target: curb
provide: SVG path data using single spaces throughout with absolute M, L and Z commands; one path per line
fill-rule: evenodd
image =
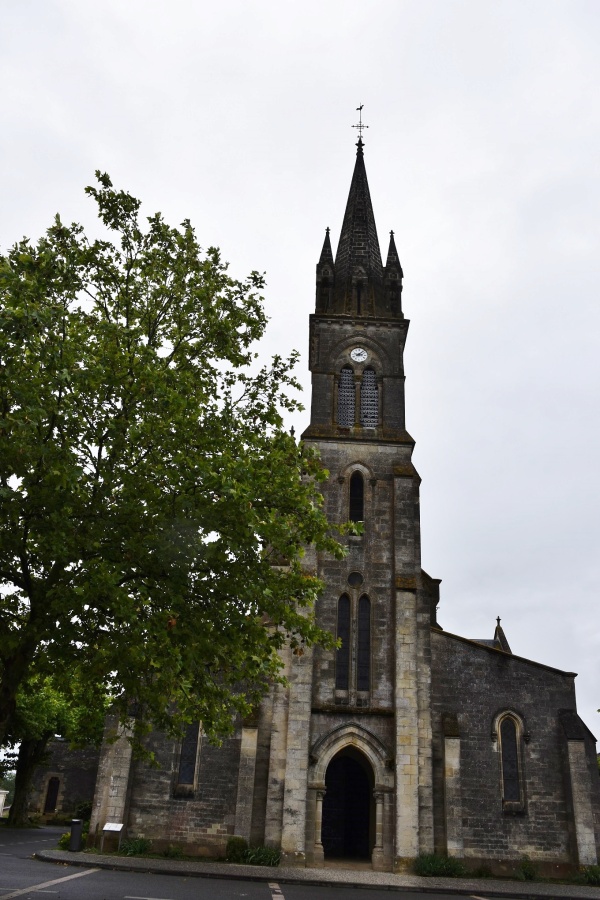
M 279 869 L 275 867 L 247 866 L 235 864 L 204 863 L 190 864 L 185 861 L 119 857 L 57 850 L 42 850 L 35 853 L 35 858 L 48 862 L 84 867 L 90 866 L 107 870 L 165 875 L 182 875 L 191 877 L 260 882 L 277 882 L 281 884 L 297 884 L 320 887 L 341 887 L 356 889 L 404 892 L 410 891 L 426 894 L 450 894 L 462 896 L 482 893 L 487 898 L 500 898 L 517 900 L 600 900 L 600 890 L 592 886 L 537 884 L 534 890 L 518 890 L 515 882 L 500 883 L 490 879 L 473 879 L 468 881 L 468 885 L 459 886 L 461 879 L 444 880 L 444 884 L 430 885 L 429 880 L 418 876 L 405 876 L 388 873 L 370 873 L 366 869 L 364 875 L 383 876 L 380 881 L 357 878 L 351 870 L 327 869 L 327 878 L 320 874 L 323 870 L 299 869 L 297 873 L 292 869 Z M 402 879 L 405 883 L 393 883 L 391 879 Z

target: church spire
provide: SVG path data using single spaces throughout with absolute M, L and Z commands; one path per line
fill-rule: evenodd
M 361 318 L 402 318 L 401 299 L 403 274 L 392 233 L 385 269 L 383 265 L 365 165 L 362 129 L 366 128 L 361 118 L 358 127 L 360 135 L 357 142 L 356 159 L 337 250 L 334 262 L 328 228 L 317 268 L 316 312 L 320 314 L 355 316 Z
M 382 275 L 382 262 L 373 209 L 369 189 L 365 165 L 362 138 L 358 138 L 357 147 L 357 155 L 335 261 L 336 281 L 340 287 L 348 288 L 353 278 L 362 273 L 364 277 L 380 279 Z

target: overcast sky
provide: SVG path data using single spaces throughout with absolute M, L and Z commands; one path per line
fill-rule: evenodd
M 404 270 L 404 311 L 411 321 L 406 356 L 408 429 L 417 442 L 414 459 L 423 480 L 421 497 L 423 568 L 443 581 L 439 619 L 444 628 L 467 637 L 491 637 L 499 614 L 514 653 L 576 673 L 580 713 L 600 736 L 598 588 L 600 579 L 600 297 L 600 106 L 600 4 L 595 0 L 503 0 L 304 0 L 296 3 L 271 0 L 93 0 L 0 0 L 0 82 L 3 86 L 0 134 L 0 247 L 4 250 L 23 234 L 38 238 L 56 213 L 94 228 L 94 208 L 83 192 L 98 167 L 143 200 L 147 215 L 160 209 L 173 225 L 190 217 L 204 246 L 219 245 L 237 277 L 255 268 L 267 274 L 266 303 L 271 322 L 263 353 L 302 351 L 299 375 L 307 388 L 308 316 L 314 305 L 314 275 L 326 225 L 336 247 L 354 162 L 356 107 L 364 102 L 365 159 L 383 252 L 393 227 Z M 306 414 L 293 421 L 299 432 L 308 424 Z

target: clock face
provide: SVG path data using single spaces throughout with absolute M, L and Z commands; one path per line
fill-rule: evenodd
M 367 356 L 367 351 L 362 348 L 354 348 L 351 352 L 350 356 L 353 361 L 358 362 L 362 362 L 366 360 Z

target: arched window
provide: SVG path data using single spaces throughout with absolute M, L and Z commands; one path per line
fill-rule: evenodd
M 503 804 L 520 804 L 522 800 L 521 779 L 519 753 L 519 735 L 520 729 L 516 719 L 508 715 L 501 719 L 499 731 L 502 777 L 502 796 Z
M 341 690 L 349 690 L 350 648 L 350 598 L 345 594 L 340 597 L 338 604 L 337 631 L 337 638 L 342 642 L 336 653 L 336 689 Z
M 47 790 L 44 807 L 44 814 L 52 814 L 56 812 L 60 782 L 59 777 L 51 777 L 49 780 Z
M 342 427 L 353 427 L 355 419 L 355 396 L 356 392 L 355 387 L 354 373 L 352 367 L 343 367 L 340 374 L 338 397 L 338 425 Z
M 349 520 L 356 522 L 364 522 L 364 481 L 361 472 L 355 471 L 350 478 L 349 493 Z
M 187 725 L 182 741 L 180 755 L 177 784 L 182 786 L 193 787 L 195 782 L 196 772 L 196 765 L 198 753 L 199 729 L 199 723 L 195 722 Z
M 357 667 L 357 691 L 368 691 L 370 688 L 370 659 L 371 655 L 370 638 L 370 600 L 365 594 L 359 598 L 358 613 Z
M 379 419 L 378 388 L 376 374 L 373 369 L 365 369 L 362 380 L 361 393 L 361 425 L 367 427 L 378 427 Z

